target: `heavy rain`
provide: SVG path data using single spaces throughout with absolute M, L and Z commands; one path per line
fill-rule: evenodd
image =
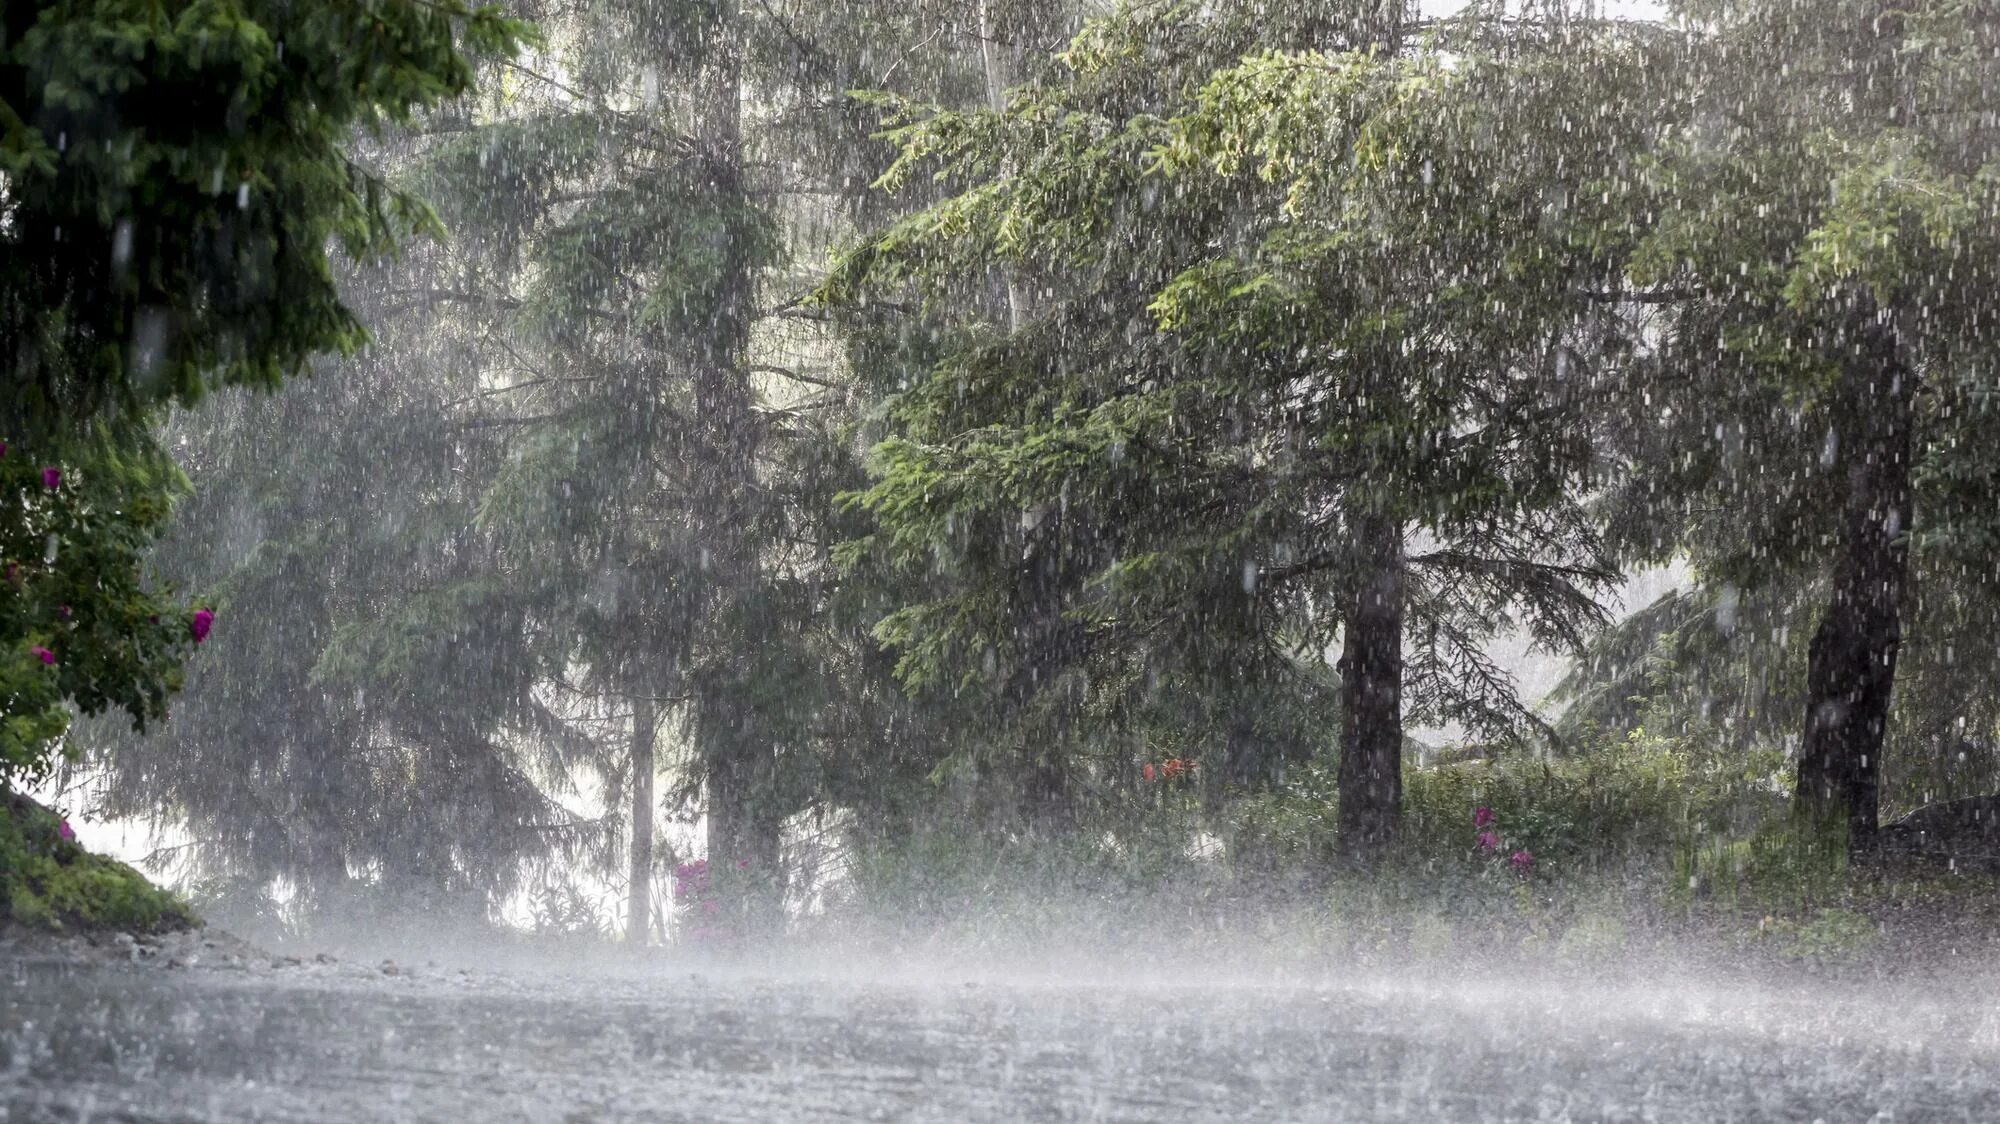
M 1296 1121 L 2000 1121 L 2000 0 L 8 0 L 0 5 L 0 1122 Z

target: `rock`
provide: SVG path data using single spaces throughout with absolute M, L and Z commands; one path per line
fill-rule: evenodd
M 2000 873 L 2000 793 L 1942 802 L 1921 807 L 1882 827 L 1876 845 L 1886 855 L 1931 859 L 1946 862 L 1959 871 Z

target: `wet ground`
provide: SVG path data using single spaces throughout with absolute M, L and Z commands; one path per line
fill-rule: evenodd
M 217 955 L 192 968 L 20 961 L 0 968 L 0 1122 L 445 1121 L 452 1124 L 716 1121 L 1615 1121 L 1988 1122 L 2000 1120 L 2000 995 L 1988 987 L 1927 989 L 1922 998 L 1810 980 L 1767 991 L 1670 980 L 1612 985 L 1453 979 L 1219 983 L 1194 975 L 941 982 L 679 971 L 508 974 L 316 964 L 278 966 Z

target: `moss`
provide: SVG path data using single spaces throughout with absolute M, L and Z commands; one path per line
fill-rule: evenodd
M 19 794 L 0 794 L 0 902 L 6 903 L 0 926 L 18 926 L 56 932 L 108 932 L 153 933 L 189 928 L 200 924 L 192 912 L 173 895 L 156 887 L 130 866 L 89 852 L 61 836 L 61 819 L 35 802 Z

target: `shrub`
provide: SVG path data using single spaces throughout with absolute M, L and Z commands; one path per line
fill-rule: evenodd
M 61 817 L 18 794 L 0 794 L 0 902 L 5 906 L 0 922 L 45 930 L 74 932 L 107 931 L 147 933 L 187 928 L 199 923 L 187 907 L 125 864 L 87 852 L 69 837 Z

